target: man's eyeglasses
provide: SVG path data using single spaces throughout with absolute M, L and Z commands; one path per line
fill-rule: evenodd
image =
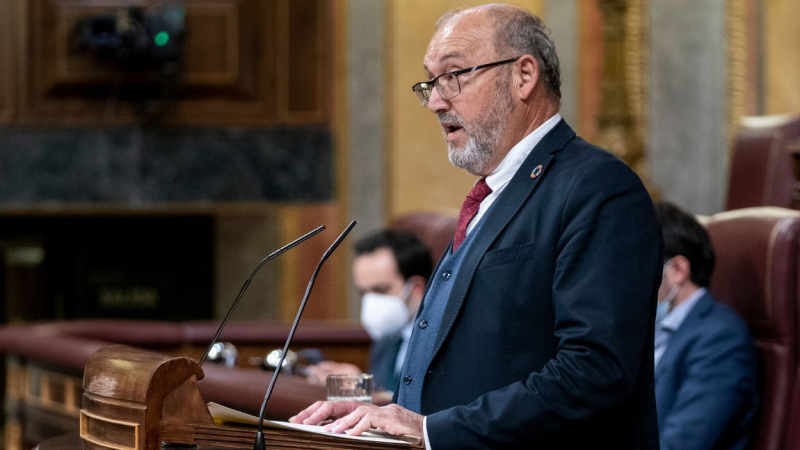
M 475 66 L 471 68 L 464 69 L 448 72 L 441 74 L 429 81 L 419 82 L 412 86 L 412 89 L 419 99 L 424 107 L 427 107 L 434 86 L 435 86 L 443 100 L 449 100 L 460 94 L 461 89 L 458 76 L 463 74 L 482 69 L 514 62 L 521 57 L 517 57 Z

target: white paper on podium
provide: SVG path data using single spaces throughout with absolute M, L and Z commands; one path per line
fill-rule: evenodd
M 386 443 L 411 445 L 420 443 L 420 438 L 409 436 L 394 436 L 379 430 L 374 429 L 357 436 L 353 436 L 345 434 L 341 434 L 324 431 L 322 426 L 313 425 L 295 424 L 289 422 L 268 420 L 264 419 L 264 427 L 291 430 L 298 430 L 310 433 L 319 434 L 339 438 Z M 244 424 L 258 426 L 258 417 L 235 410 L 210 401 L 207 405 L 210 413 L 215 422 L 220 423 L 226 422 L 240 424 Z

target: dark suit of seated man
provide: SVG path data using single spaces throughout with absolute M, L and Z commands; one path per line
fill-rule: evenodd
M 354 246 L 355 255 L 352 267 L 353 283 L 362 296 L 361 322 L 373 341 L 369 361 L 369 372 L 373 374 L 377 390 L 384 391 L 387 402 L 398 383 L 401 366 L 404 360 L 413 325 L 413 319 L 421 302 L 427 281 L 432 270 L 430 251 L 419 239 L 409 232 L 392 230 L 380 230 L 362 238 Z M 351 364 L 329 361 L 324 361 L 307 368 L 308 378 L 313 383 L 324 384 L 328 374 L 361 373 L 362 369 Z
M 747 446 L 757 406 L 755 350 L 745 323 L 731 308 L 716 302 L 706 290 L 714 268 L 714 252 L 707 232 L 693 217 L 668 203 L 661 203 L 656 206 L 662 226 L 665 242 L 665 262 L 658 308 L 655 341 L 655 385 L 661 450 L 743 449 Z

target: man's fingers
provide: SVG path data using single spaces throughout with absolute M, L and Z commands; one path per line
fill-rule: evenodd
M 355 401 L 318 401 L 313 404 L 293 417 L 288 420 L 292 423 L 301 423 L 307 425 L 317 425 L 330 418 L 338 418 L 346 415 L 353 411 L 366 403 Z
M 301 423 L 319 409 L 325 402 L 321 401 L 317 401 L 308 407 L 289 419 L 289 423 Z
M 314 425 L 318 424 L 324 420 L 334 415 L 334 407 L 333 402 L 319 402 L 322 404 L 317 408 L 301 422 L 304 424 L 309 425 Z
M 373 427 L 381 429 L 395 435 L 406 434 L 422 436 L 422 416 L 407 410 L 394 404 L 383 407 L 356 401 L 319 401 L 289 420 L 293 423 L 301 423 L 309 425 L 321 425 L 326 419 L 339 418 L 323 427 L 325 431 L 336 433 L 346 433 L 350 435 L 359 435 Z
M 308 366 L 306 369 L 306 377 L 309 382 L 313 384 L 324 384 L 326 380 L 326 374 L 319 368 L 315 366 Z
M 367 431 L 372 427 L 379 428 L 377 425 L 372 423 L 373 419 L 380 413 L 374 412 L 367 412 L 353 427 L 344 431 L 346 434 L 355 436 Z
M 377 407 L 373 405 L 366 405 L 359 407 L 346 416 L 327 426 L 326 429 L 335 433 L 344 433 L 345 431 L 350 429 L 355 425 L 372 409 L 376 409 Z
M 325 430 L 335 433 L 342 433 L 346 430 L 352 427 L 353 424 L 358 422 L 361 416 L 358 411 L 356 411 L 348 415 L 333 422 L 325 427 Z
M 349 435 L 358 435 L 372 428 L 380 429 L 394 435 L 404 435 L 423 436 L 423 416 L 419 415 L 397 405 L 393 404 L 383 407 L 377 407 L 373 405 L 359 408 L 354 412 L 333 424 L 330 431 L 337 432 L 343 432 Z

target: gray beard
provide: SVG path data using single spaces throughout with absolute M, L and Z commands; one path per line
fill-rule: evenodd
M 485 113 L 478 117 L 470 124 L 465 123 L 460 117 L 445 112 L 439 116 L 439 122 L 453 122 L 462 127 L 468 137 L 466 143 L 462 149 L 455 148 L 448 141 L 448 156 L 451 163 L 455 166 L 466 170 L 472 175 L 480 175 L 489 163 L 503 135 L 508 116 L 513 108 L 513 104 L 507 94 L 503 95 L 498 88 L 498 98 L 495 102 Z
M 473 175 L 479 175 L 486 168 L 492 157 L 493 153 L 492 149 L 496 146 L 499 141 L 500 135 L 498 128 L 490 128 L 483 130 L 470 132 L 465 129 L 468 135 L 467 141 L 463 148 L 458 149 L 448 142 L 448 156 L 451 163 L 455 166 L 466 170 Z

